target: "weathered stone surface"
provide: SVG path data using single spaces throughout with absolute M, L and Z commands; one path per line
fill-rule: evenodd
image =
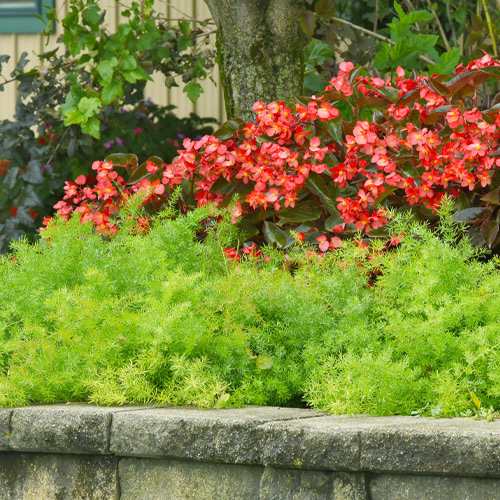
M 175 460 L 122 458 L 119 463 L 119 469 L 121 500 L 156 500 L 160 499 L 181 500 L 257 500 L 259 496 L 259 484 L 263 469 L 261 466 L 216 464 L 212 463 L 198 463 Z
M 360 431 L 361 439 L 360 470 L 368 470 L 378 472 L 417 473 L 431 473 L 447 475 L 467 476 L 500 477 L 500 422 L 475 421 L 470 419 L 441 419 L 401 417 L 354 417 L 349 419 L 349 425 L 356 425 Z
M 263 448 L 263 464 L 284 467 L 326 470 L 354 471 L 359 469 L 360 438 L 358 428 L 349 424 L 349 419 L 345 417 L 317 417 L 317 418 L 280 422 L 274 422 L 263 425 L 258 429 L 259 440 Z
M 0 451 L 9 450 L 10 427 L 10 423 L 11 417 L 13 410 L 11 409 L 0 409 Z
M 0 499 L 6 500 L 119 500 L 116 458 L 101 456 L 45 454 L 30 453 L 2 452 L 0 456 Z
M 303 470 L 277 469 L 266 467 L 261 479 L 259 500 L 367 500 L 365 481 L 363 474 L 330 472 Z
M 425 473 L 486 477 L 500 477 L 500 422 L 479 422 L 468 419 L 439 419 L 403 417 L 335 416 L 322 416 L 316 418 L 265 424 L 258 429 L 259 437 L 263 447 L 263 464 L 294 468 L 296 460 L 300 462 L 303 468 L 317 469 L 407 473 Z
M 239 409 L 213 410 L 200 410 L 188 408 L 170 408 L 147 410 L 136 412 L 121 412 L 114 415 L 111 430 L 111 439 L 110 450 L 113 454 L 128 456 L 162 457 L 232 463 L 261 463 L 261 447 L 257 440 L 257 430 L 258 426 L 270 421 L 291 419 L 310 418 L 320 414 L 308 410 L 281 408 L 248 407 Z
M 52 405 L 0 411 L 0 448 L 11 450 L 0 453 L 0 499 L 54 499 L 105 498 L 146 499 L 150 498 L 227 500 L 240 499 L 265 500 L 445 500 L 500 500 L 500 478 L 500 460 L 500 421 L 490 422 L 467 419 L 415 419 L 408 417 L 331 416 L 302 409 L 251 407 L 236 409 L 204 411 L 190 408 L 103 408 L 87 405 Z M 117 480 L 118 460 L 120 476 Z
M 14 450 L 35 452 L 88 453 L 103 453 L 107 451 L 109 440 L 109 429 L 114 409 L 82 405 L 55 405 L 51 406 L 37 406 L 14 409 L 11 420 L 11 434 L 8 445 Z
M 371 500 L 496 500 L 500 499 L 500 481 L 492 479 L 478 478 L 448 477 L 401 475 L 387 475 L 374 476 L 371 481 Z

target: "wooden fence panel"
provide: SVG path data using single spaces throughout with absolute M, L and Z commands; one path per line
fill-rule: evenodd
M 179 116 L 187 116 L 193 111 L 203 117 L 216 117 L 220 123 L 225 119 L 225 115 L 221 87 L 219 83 L 218 69 L 214 68 L 213 76 L 217 85 L 208 80 L 203 83 L 204 92 L 194 105 L 182 91 L 183 83 L 178 76 L 180 88 L 167 89 L 163 82 L 163 75 L 157 72 L 153 74 L 154 82 L 148 82 L 146 89 L 146 97 L 150 97 L 155 103 L 162 105 L 172 104 L 176 106 L 175 112 Z M 3 67 L 3 74 L 8 78 L 23 50 L 27 52 L 32 64 L 36 63 L 33 52 L 42 52 L 56 48 L 56 39 L 60 31 L 60 27 L 58 32 L 51 35 L 48 45 L 42 35 L 12 34 L 0 34 L 0 54 L 7 54 L 11 56 L 9 64 Z M 176 19 L 190 17 L 201 20 L 209 18 L 210 13 L 203 0 L 156 0 L 155 9 L 167 18 Z M 5 90 L 0 93 L 0 119 L 10 119 L 14 116 L 17 91 L 14 85 L 5 85 Z M 100 0 L 103 7 L 106 11 L 106 23 L 111 31 L 115 31 L 120 21 L 120 11 L 123 10 L 115 0 Z M 55 0 L 59 18 L 63 18 L 67 12 L 67 2 L 63 0 Z M 133 0 L 120 0 L 121 5 L 129 3 Z
M 17 35 L 5 34 L 0 36 L 0 54 L 10 55 L 11 57 L 8 63 L 2 65 L 2 74 L 6 79 L 10 79 L 10 73 L 15 67 L 18 59 L 17 48 Z M 4 91 L 0 93 L 0 119 L 4 119 L 13 116 L 15 112 L 15 104 L 17 97 L 17 89 L 13 83 L 10 83 L 4 86 Z M 0 80 L 4 81 L 1 77 Z

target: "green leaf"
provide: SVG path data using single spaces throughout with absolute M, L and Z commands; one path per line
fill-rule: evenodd
M 212 186 L 210 190 L 211 192 L 221 194 L 226 194 L 233 190 L 234 184 L 233 182 L 230 182 L 221 175 L 220 175 L 213 185 Z
M 371 121 L 376 124 L 379 125 L 384 125 L 388 120 L 386 116 L 381 112 L 377 109 L 375 109 L 372 116 Z
M 134 184 L 147 177 L 151 175 L 147 168 L 146 169 L 147 162 L 145 162 L 132 172 L 130 176 L 128 181 L 128 185 L 130 185 Z
M 355 99 L 355 103 L 358 108 L 387 107 L 389 104 L 388 99 L 384 97 L 370 96 L 369 95 L 365 96 L 361 95 Z
M 366 235 L 370 238 L 386 238 L 391 234 L 387 225 L 384 226 L 370 230 L 368 234 Z
M 71 110 L 75 110 L 77 107 L 77 103 L 78 99 L 74 94 L 72 91 L 66 96 L 66 98 L 65 102 L 61 105 L 61 111 L 64 116 Z
M 325 224 L 325 230 L 329 232 L 331 232 L 335 226 L 340 225 L 344 223 L 344 219 L 340 217 L 335 216 L 331 216 L 326 219 Z
M 190 81 L 190 82 L 186 84 L 183 90 L 187 95 L 190 100 L 194 103 L 195 103 L 203 92 L 203 90 L 202 86 L 198 83 L 194 81 Z
M 265 221 L 263 225 L 263 233 L 266 240 L 268 244 L 272 246 L 276 246 L 279 248 L 283 248 L 286 244 L 288 238 L 285 232 L 284 232 L 274 224 L 269 222 Z
M 327 211 L 333 216 L 339 216 L 339 212 L 337 208 L 337 202 L 334 202 L 330 199 L 326 198 L 322 198 L 322 204 Z
M 260 232 L 258 228 L 252 223 L 251 222 L 242 220 L 238 223 L 238 227 L 244 237 L 244 238 L 249 239 L 260 234 Z
M 496 221 L 484 221 L 480 228 L 481 233 L 488 247 L 491 248 L 499 231 L 499 223 Z
M 439 79 L 430 77 L 429 79 L 429 83 L 431 87 L 435 92 L 441 96 L 447 96 L 450 92 L 449 88 L 438 81 L 438 80 Z
M 330 194 L 328 188 L 326 184 L 320 175 L 316 173 L 311 171 L 308 178 L 306 180 L 306 184 L 309 189 L 316 195 L 321 198 L 325 198 L 331 201 Z
M 326 20 L 329 20 L 335 13 L 335 0 L 318 0 L 315 4 L 315 13 L 320 16 Z
M 43 177 L 42 166 L 39 160 L 31 160 L 28 164 L 28 169 L 23 175 L 26 182 L 33 184 L 39 184 L 43 183 L 44 179 Z
M 403 163 L 403 164 L 400 168 L 401 173 L 407 178 L 410 177 L 414 179 L 418 178 L 420 174 L 419 173 L 417 169 L 411 162 L 407 161 Z
M 304 52 L 305 59 L 305 63 L 312 69 L 312 67 L 323 64 L 327 61 L 333 58 L 334 52 L 327 43 L 320 41 L 314 38 L 307 46 Z
M 459 48 L 456 48 L 441 54 L 441 63 L 437 62 L 431 70 L 434 74 L 435 73 L 442 75 L 446 75 L 452 72 L 458 64 L 461 56 Z
M 182 34 L 187 35 L 188 35 L 190 31 L 190 27 L 191 23 L 189 20 L 181 20 L 183 21 L 179 21 L 179 29 Z
M 3 185 L 8 189 L 12 189 L 16 183 L 17 178 L 19 173 L 19 168 L 17 167 L 9 167 L 7 173 L 3 179 Z
M 304 9 L 299 15 L 299 20 L 303 30 L 303 31 L 309 39 L 313 36 L 315 30 L 316 22 L 316 17 L 315 13 L 309 10 Z
M 472 80 L 478 75 L 477 71 L 465 71 L 461 73 L 445 84 L 450 88 L 450 95 L 447 97 L 449 98 L 458 93 Z
M 183 35 L 181 35 L 178 40 L 177 45 L 177 49 L 180 53 L 186 50 L 190 47 L 192 46 L 192 40 L 189 36 Z
M 103 86 L 101 94 L 102 102 L 106 106 L 112 103 L 123 96 L 123 88 L 121 82 L 116 80 L 113 80 L 107 84 Z
M 98 28 L 100 21 L 100 8 L 97 6 L 91 6 L 93 7 L 86 8 L 83 12 L 82 20 L 83 18 L 83 23 L 89 26 L 94 29 Z
M 128 168 L 130 167 L 134 169 L 137 168 L 138 160 L 137 155 L 133 154 L 117 153 L 109 155 L 104 160 L 110 162 L 116 166 L 124 166 Z
M 406 19 L 406 15 L 403 10 L 401 6 L 398 4 L 396 0 L 394 2 L 394 8 L 400 19 L 401 20 L 402 20 Z
M 77 109 L 72 109 L 74 110 L 69 110 L 65 113 L 64 118 L 64 122 L 63 122 L 65 126 L 68 126 L 72 124 L 79 124 L 85 122 L 85 118 L 82 112 Z
M 500 67 L 496 66 L 492 66 L 488 67 L 485 67 L 480 69 L 480 72 L 485 73 L 494 77 L 498 79 L 500 79 Z
M 100 122 L 98 118 L 94 117 L 92 117 L 87 121 L 81 124 L 81 128 L 84 133 L 88 134 L 97 139 L 100 139 Z
M 110 82 L 113 76 L 114 69 L 118 64 L 117 58 L 113 56 L 110 60 L 104 60 L 98 64 L 97 69 L 98 72 L 104 82 Z
M 399 188 L 396 187 L 390 187 L 392 188 L 388 188 L 382 193 L 374 200 L 374 205 L 378 205 L 379 204 L 385 199 L 391 195 L 391 194 Z
M 223 140 L 231 138 L 238 129 L 239 127 L 239 123 L 233 120 L 227 120 L 214 134 L 214 136 L 219 139 Z
M 135 69 L 137 66 L 137 61 L 135 57 L 126 50 L 122 52 L 122 54 L 120 62 L 120 68 L 125 71 L 129 71 Z
M 307 72 L 304 76 L 303 84 L 305 92 L 306 90 L 313 94 L 316 94 L 322 91 L 326 87 L 326 82 L 322 76 L 318 74 L 311 71 L 312 72 Z
M 399 98 L 398 93 L 398 89 L 396 89 L 392 87 L 382 87 L 375 90 L 378 92 L 388 100 L 392 103 L 398 102 Z
M 134 68 L 136 69 L 125 71 L 123 72 L 123 76 L 126 81 L 130 83 L 135 84 L 137 80 L 145 80 L 152 81 L 152 79 L 150 75 L 144 70 L 140 67 Z
M 258 355 L 255 361 L 258 369 L 261 370 L 268 370 L 272 368 L 273 364 L 273 359 L 271 356 L 267 355 Z
M 219 397 L 215 405 L 214 404 L 214 409 L 219 409 L 227 407 L 227 404 L 230 398 L 230 394 L 223 392 Z
M 497 205 L 500 205 L 500 188 L 496 188 L 485 195 L 481 198 L 481 201 Z
M 472 207 L 458 212 L 454 214 L 453 220 L 456 222 L 474 223 L 475 222 L 487 219 L 491 216 L 492 210 L 486 207 Z
M 316 220 L 322 215 L 321 209 L 306 209 L 297 207 L 295 208 L 284 208 L 279 210 L 278 214 L 280 218 L 280 223 L 291 223 L 295 222 L 299 223 Z
M 99 99 L 94 97 L 92 98 L 83 97 L 78 104 L 78 109 L 83 115 L 85 120 L 95 115 L 98 111 L 101 103 Z

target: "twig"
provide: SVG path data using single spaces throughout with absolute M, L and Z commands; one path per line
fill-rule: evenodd
M 346 25 L 363 33 L 374 38 L 381 40 L 392 45 L 396 44 L 392 40 L 386 37 L 374 32 L 361 27 L 343 19 L 335 17 L 332 17 L 332 20 Z M 418 57 L 423 61 L 434 66 L 436 62 L 424 55 Z
M 165 5 L 175 10 L 181 14 L 181 15 L 186 17 L 196 22 L 197 21 L 194 17 L 190 16 L 173 5 L 169 2 L 165 0 L 161 0 Z
M 381 0 L 376 0 L 375 11 L 375 15 L 373 31 L 374 32 L 376 33 L 377 29 L 378 20 L 379 12 L 379 1 Z
M 457 40 L 456 33 L 454 26 L 453 19 L 452 21 L 451 16 L 450 7 L 448 3 L 446 4 L 446 8 L 448 20 L 451 26 L 453 41 L 454 41 L 454 45 L 457 46 L 458 44 Z M 499 1 L 500 3 L 500 0 L 498 0 Z
M 414 11 L 416 10 L 411 1 L 412 0 L 404 0 L 404 1 L 407 6 L 407 7 L 410 11 Z M 420 27 L 418 23 L 415 23 L 415 26 L 418 32 L 421 32 Z
M 368 35 L 372 37 L 386 42 L 391 44 L 395 44 L 388 38 L 379 34 L 369 30 L 361 27 L 343 19 L 336 17 L 332 17 L 333 21 L 341 23 L 351 27 Z
M 482 3 L 485 14 L 488 27 L 489 34 L 492 41 L 493 51 L 495 57 L 498 57 L 498 51 L 493 31 L 492 24 L 487 5 L 486 4 L 485 0 L 482 0 Z
M 44 166 L 45 169 L 51 162 L 54 156 L 57 152 L 65 137 L 72 125 L 69 125 L 66 129 L 65 131 L 58 142 L 54 150 L 48 160 Z
M 433 14 L 439 29 L 442 38 L 445 44 L 446 50 L 450 52 L 451 48 L 448 39 L 441 22 L 435 10 L 431 8 L 431 1 L 427 0 L 427 3 L 429 7 L 430 12 Z

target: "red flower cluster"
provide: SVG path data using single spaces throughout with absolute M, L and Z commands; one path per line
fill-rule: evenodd
M 445 193 L 455 197 L 464 191 L 475 191 L 491 184 L 494 171 L 499 167 L 500 115 L 496 107 L 481 112 L 477 106 L 476 86 L 492 77 L 500 78 L 499 62 L 486 56 L 458 69 L 456 78 L 419 76 L 406 78 L 403 68 L 397 68 L 397 77 L 386 81 L 354 72 L 352 63 L 341 63 L 339 73 L 322 93 L 296 104 L 256 102 L 253 107 L 257 119 L 252 123 L 231 120 L 215 134 L 197 140 L 185 139 L 178 156 L 170 165 L 151 160 L 129 173 L 131 177 L 128 183 L 117 173 L 112 162 L 95 162 L 96 179 L 80 176 L 74 183 L 66 182 L 64 199 L 54 207 L 66 218 L 73 210 L 81 214 L 82 221 L 93 220 L 100 232 L 111 234 L 116 230 L 111 217 L 132 193 L 145 192 L 145 203 L 156 205 L 165 200 L 174 185 L 188 184 L 198 207 L 211 203 L 219 205 L 229 196 L 242 195 L 231 212 L 233 224 L 255 211 L 265 211 L 281 218 L 282 209 L 300 209 L 302 220 L 312 221 L 310 232 L 345 234 L 360 231 L 367 233 L 387 223 L 384 205 L 423 205 L 435 211 Z M 331 235 L 314 236 L 323 251 L 339 247 L 341 238 Z M 294 218 L 281 220 L 285 240 L 294 228 L 283 224 Z M 328 226 L 325 221 L 334 217 L 341 219 Z M 350 123 L 348 114 L 356 117 Z M 229 248 L 226 253 L 236 257 Z

